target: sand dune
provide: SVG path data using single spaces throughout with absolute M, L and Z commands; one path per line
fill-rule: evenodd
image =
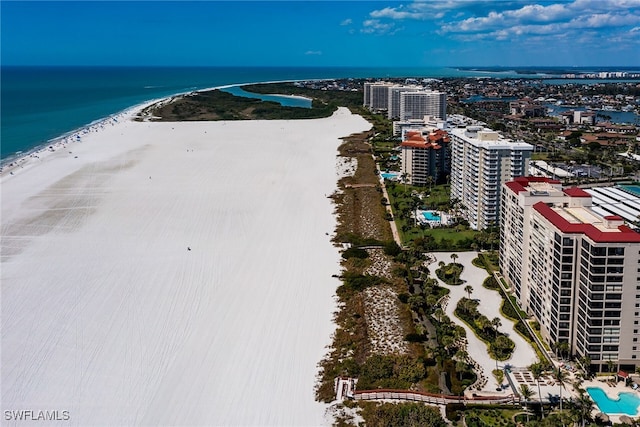
M 2 410 L 67 410 L 73 425 L 318 425 L 325 423 L 325 405 L 313 401 L 317 367 L 333 332 L 334 291 L 339 282 L 330 276 L 339 272 L 339 253 L 329 240 L 336 223 L 330 199 L 325 197 L 336 189 L 336 155 L 340 137 L 370 128 L 365 120 L 341 108 L 332 118 L 300 121 L 161 123 L 121 121 L 32 162 L 23 169 L 2 177 L 2 335 L 1 374 Z

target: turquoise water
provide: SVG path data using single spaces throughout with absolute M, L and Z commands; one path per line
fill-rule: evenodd
M 599 408 L 601 412 L 608 414 L 625 414 L 631 416 L 638 416 L 638 408 L 640 405 L 640 399 L 635 392 L 625 392 L 619 393 L 619 400 L 611 400 L 602 389 L 597 387 L 590 387 L 586 390 Z
M 411 76 L 417 78 L 474 77 L 526 78 L 513 71 L 498 72 L 463 70 L 452 68 L 414 68 L 407 67 L 387 68 L 323 67 L 39 67 L 1 66 L 0 71 L 1 76 L 0 93 L 1 97 L 0 120 L 0 159 L 5 159 L 20 151 L 26 152 L 51 140 L 132 106 L 148 101 L 190 91 L 229 85 L 260 82 L 344 78 L 386 78 Z
M 425 211 L 427 212 L 423 212 L 422 214 L 425 219 L 429 221 L 440 221 L 441 217 L 435 212 L 429 211 Z
M 629 192 L 635 195 L 640 197 L 640 186 L 632 185 L 619 185 L 620 188 Z
M 291 97 L 279 95 L 258 94 L 247 92 L 240 87 L 236 86 L 221 89 L 221 90 L 232 94 L 236 96 L 255 98 L 265 101 L 270 101 L 277 102 L 284 106 L 306 108 L 311 108 L 311 99 L 296 97 Z
M 2 107 L 0 111 L 1 133 L 0 158 L 5 159 L 19 151 L 28 151 L 51 140 L 132 106 L 148 101 L 190 91 L 228 85 L 261 82 L 343 78 L 376 78 L 412 76 L 417 77 L 466 77 L 491 74 L 447 68 L 366 68 L 344 67 L 36 67 L 2 66 L 0 70 L 2 79 L 0 89 Z
M 385 179 L 394 179 L 398 177 L 398 174 L 396 173 L 381 173 L 381 176 Z

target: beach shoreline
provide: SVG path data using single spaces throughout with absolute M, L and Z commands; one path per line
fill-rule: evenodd
M 84 135 L 88 132 L 93 132 L 105 125 L 109 124 L 114 119 L 128 119 L 140 114 L 144 110 L 155 105 L 171 102 L 175 99 L 192 94 L 243 86 L 262 84 L 290 83 L 300 80 L 275 80 L 271 81 L 260 81 L 245 83 L 235 83 L 213 86 L 200 89 L 190 90 L 176 93 L 168 96 L 150 99 L 95 120 L 89 123 L 64 133 L 39 144 L 29 149 L 11 154 L 0 160 L 0 178 L 23 167 L 28 163 L 30 159 L 36 159 L 50 151 L 55 151 L 59 149 L 65 149 L 66 145 L 78 142 L 75 137 Z M 310 98 L 292 95 L 273 94 L 278 96 L 309 100 Z M 328 80 L 325 78 L 320 79 L 305 79 L 305 81 L 317 81 Z
M 6 168 L 2 173 L 3 282 L 2 309 L 2 410 L 53 407 L 69 411 L 72 424 L 325 425 L 327 405 L 313 399 L 318 367 L 334 330 L 335 288 L 339 285 L 340 255 L 330 239 L 336 224 L 334 208 L 328 196 L 338 188 L 337 151 L 341 137 L 370 128 L 367 121 L 343 108 L 327 119 L 220 122 L 159 122 L 133 121 L 141 106 L 88 133 L 20 166 L 12 176 Z

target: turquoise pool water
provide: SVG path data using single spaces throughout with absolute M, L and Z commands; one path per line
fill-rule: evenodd
M 440 221 L 441 218 L 440 217 L 436 212 L 430 211 L 425 211 L 427 212 L 423 212 L 422 214 L 425 219 L 429 221 Z
M 640 405 L 640 399 L 635 392 L 620 392 L 618 400 L 614 400 L 608 397 L 602 389 L 597 387 L 590 387 L 586 390 L 599 408 L 601 412 L 608 414 L 625 414 L 631 416 L 638 416 L 638 408 Z
M 385 179 L 393 179 L 397 178 L 398 174 L 396 173 L 381 173 L 381 176 Z
M 619 187 L 622 189 L 634 194 L 635 195 L 640 197 L 640 186 L 636 185 L 620 185 Z

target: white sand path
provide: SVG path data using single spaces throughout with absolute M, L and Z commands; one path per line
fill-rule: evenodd
M 326 196 L 336 189 L 336 157 L 339 138 L 371 127 L 365 120 L 341 108 L 333 117 L 319 120 L 171 123 L 119 122 L 66 147 L 2 178 L 1 410 L 68 410 L 71 418 L 65 425 L 261 425 L 324 425 L 326 406 L 313 400 L 317 368 L 335 327 L 332 320 L 339 267 L 339 255 L 328 235 L 335 229 L 334 207 Z
M 448 264 L 452 262 L 451 253 L 458 255 L 456 262 L 464 266 L 461 277 L 466 283 L 456 286 L 450 286 L 439 280 L 440 285 L 450 289 L 450 297 L 445 312 L 451 320 L 463 327 L 466 331 L 468 346 L 467 351 L 470 357 L 482 367 L 487 381 L 482 389 L 495 391 L 496 387 L 495 379 L 492 374 L 492 370 L 496 369 L 496 362 L 488 353 L 487 345 L 478 338 L 468 326 L 453 313 L 460 299 L 468 296 L 464 289 L 469 284 L 472 288 L 471 298 L 480 300 L 478 311 L 491 319 L 499 317 L 502 323 L 499 330 L 507 334 L 515 344 L 515 350 L 510 360 L 497 362 L 499 367 L 503 367 L 506 363 L 518 367 L 526 367 L 538 360 L 534 349 L 514 330 L 515 323 L 501 314 L 500 309 L 502 299 L 499 293 L 481 286 L 488 275 L 486 271 L 473 265 L 472 260 L 477 257 L 477 252 L 436 252 L 431 254 L 436 257 L 436 262 L 430 266 L 434 271 L 437 267 L 438 262 L 442 261 Z

